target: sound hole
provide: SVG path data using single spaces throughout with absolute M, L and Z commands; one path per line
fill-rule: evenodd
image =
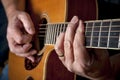
M 38 27 L 38 31 L 37 35 L 38 33 L 38 38 L 39 50 L 41 50 L 44 46 L 45 39 L 46 27 L 45 25 L 41 26 Z M 30 61 L 29 59 L 25 58 L 25 66 L 26 70 L 31 70 L 35 68 L 39 63 L 41 60 L 43 54 L 41 55 L 36 55 L 38 54 L 34 55 L 35 61 L 35 62 Z M 40 24 L 48 24 L 47 23 L 47 21 L 44 17 L 42 20 L 41 18 Z
M 41 61 L 42 55 L 40 55 L 40 56 L 36 54 L 35 56 L 34 54 L 35 62 L 33 62 L 30 60 L 26 58 L 25 59 L 25 69 L 27 70 L 31 70 L 35 68 L 39 63 Z
M 46 32 L 47 28 L 46 30 L 46 25 L 41 25 L 43 26 L 39 26 L 39 32 L 38 30 L 39 39 L 40 51 L 44 46 L 45 38 Z M 47 24 L 47 20 L 45 18 L 42 18 L 41 22 L 40 20 L 40 24 Z

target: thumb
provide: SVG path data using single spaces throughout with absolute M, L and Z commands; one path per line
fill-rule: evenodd
M 22 13 L 18 15 L 18 17 L 22 23 L 27 33 L 31 34 L 31 35 L 35 34 L 35 29 L 32 21 L 29 15 L 30 14 L 28 14 L 24 12 L 22 12 Z

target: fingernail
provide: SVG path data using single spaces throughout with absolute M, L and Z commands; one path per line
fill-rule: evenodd
M 78 17 L 76 16 L 74 16 L 71 21 L 73 23 L 77 23 L 78 21 Z

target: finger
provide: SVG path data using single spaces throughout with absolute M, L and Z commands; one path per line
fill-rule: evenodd
M 25 57 L 29 57 L 32 56 L 37 53 L 37 51 L 32 49 L 32 50 L 29 51 L 25 53 L 16 53 L 17 56 Z
M 26 57 L 33 62 L 35 61 L 35 58 L 32 56 L 28 56 L 30 57 Z
M 11 23 L 9 26 L 13 26 L 9 28 L 8 26 L 8 32 L 7 35 L 11 37 L 14 37 L 13 38 L 18 44 L 22 44 L 26 43 L 31 42 L 32 38 L 32 35 L 28 34 L 23 34 L 23 31 L 21 31 L 21 28 L 23 28 L 23 26 L 21 22 L 17 19 L 13 22 L 15 23 L 11 25 Z M 12 33 L 11 34 L 11 32 L 12 32 Z M 13 35 L 14 35 L 15 36 L 13 36 Z
M 64 44 L 65 58 L 65 63 L 67 67 L 68 65 L 68 69 L 70 67 L 74 59 L 73 50 L 73 46 L 72 46 L 75 32 L 76 26 L 77 28 L 78 18 L 75 16 L 74 16 L 71 21 L 70 24 L 69 23 L 65 33 L 65 39 Z
M 24 53 L 30 50 L 32 46 L 33 45 L 29 43 L 22 45 L 17 44 L 13 39 L 14 38 L 8 37 L 6 38 L 8 38 L 8 42 L 11 52 L 16 53 Z
M 29 34 L 33 35 L 35 33 L 35 29 L 32 21 L 30 17 L 27 13 L 21 13 L 18 17 L 21 21 L 23 24 L 25 29 Z
M 13 33 L 16 35 L 12 36 L 14 40 L 17 44 L 21 44 L 30 43 L 32 41 L 32 37 L 34 36 L 27 34 L 20 34 L 22 33 L 18 30 L 15 30 L 17 31 Z
M 84 45 L 85 40 L 84 33 L 84 26 L 82 21 L 80 19 L 79 24 L 79 25 L 76 31 L 76 32 L 73 45 L 74 47 L 73 46 L 74 50 L 74 55 L 75 61 L 79 61 L 80 64 L 80 62 L 83 63 L 87 63 L 89 60 L 89 55 Z
M 16 43 L 12 40 L 14 39 L 9 38 L 9 41 L 8 41 L 11 52 L 12 52 L 18 56 L 25 57 L 31 56 L 35 54 L 36 54 L 37 51 L 35 50 L 28 50 L 32 47 L 30 45 L 29 47 L 29 43 L 27 46 L 27 44 L 22 47 L 20 46 L 15 47 L 14 43 L 15 44 Z
M 14 51 L 17 53 L 23 53 L 27 52 L 31 49 L 32 45 L 33 44 L 28 43 L 26 44 L 21 45 L 17 44 L 13 45 Z
M 13 22 L 12 24 L 12 22 L 8 24 L 10 25 L 7 25 L 11 27 L 8 27 L 7 32 L 7 36 L 11 38 L 12 37 L 17 43 L 21 44 L 22 42 L 22 32 L 20 30 L 20 26 L 22 26 L 21 22 L 17 19 L 16 18 Z M 12 32 L 12 33 L 11 34 L 11 32 Z M 14 36 L 13 37 L 13 35 L 14 35 Z
M 57 39 L 55 46 L 55 50 L 60 60 L 64 63 L 64 58 L 65 60 L 64 53 L 64 38 L 65 34 L 63 33 L 61 33 Z

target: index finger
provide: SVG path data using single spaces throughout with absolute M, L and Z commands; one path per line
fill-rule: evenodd
M 18 17 L 21 21 L 22 22 L 24 27 L 27 32 L 28 33 L 32 35 L 35 33 L 35 29 L 32 21 L 29 15 L 26 13 L 21 12 L 21 13 Z

